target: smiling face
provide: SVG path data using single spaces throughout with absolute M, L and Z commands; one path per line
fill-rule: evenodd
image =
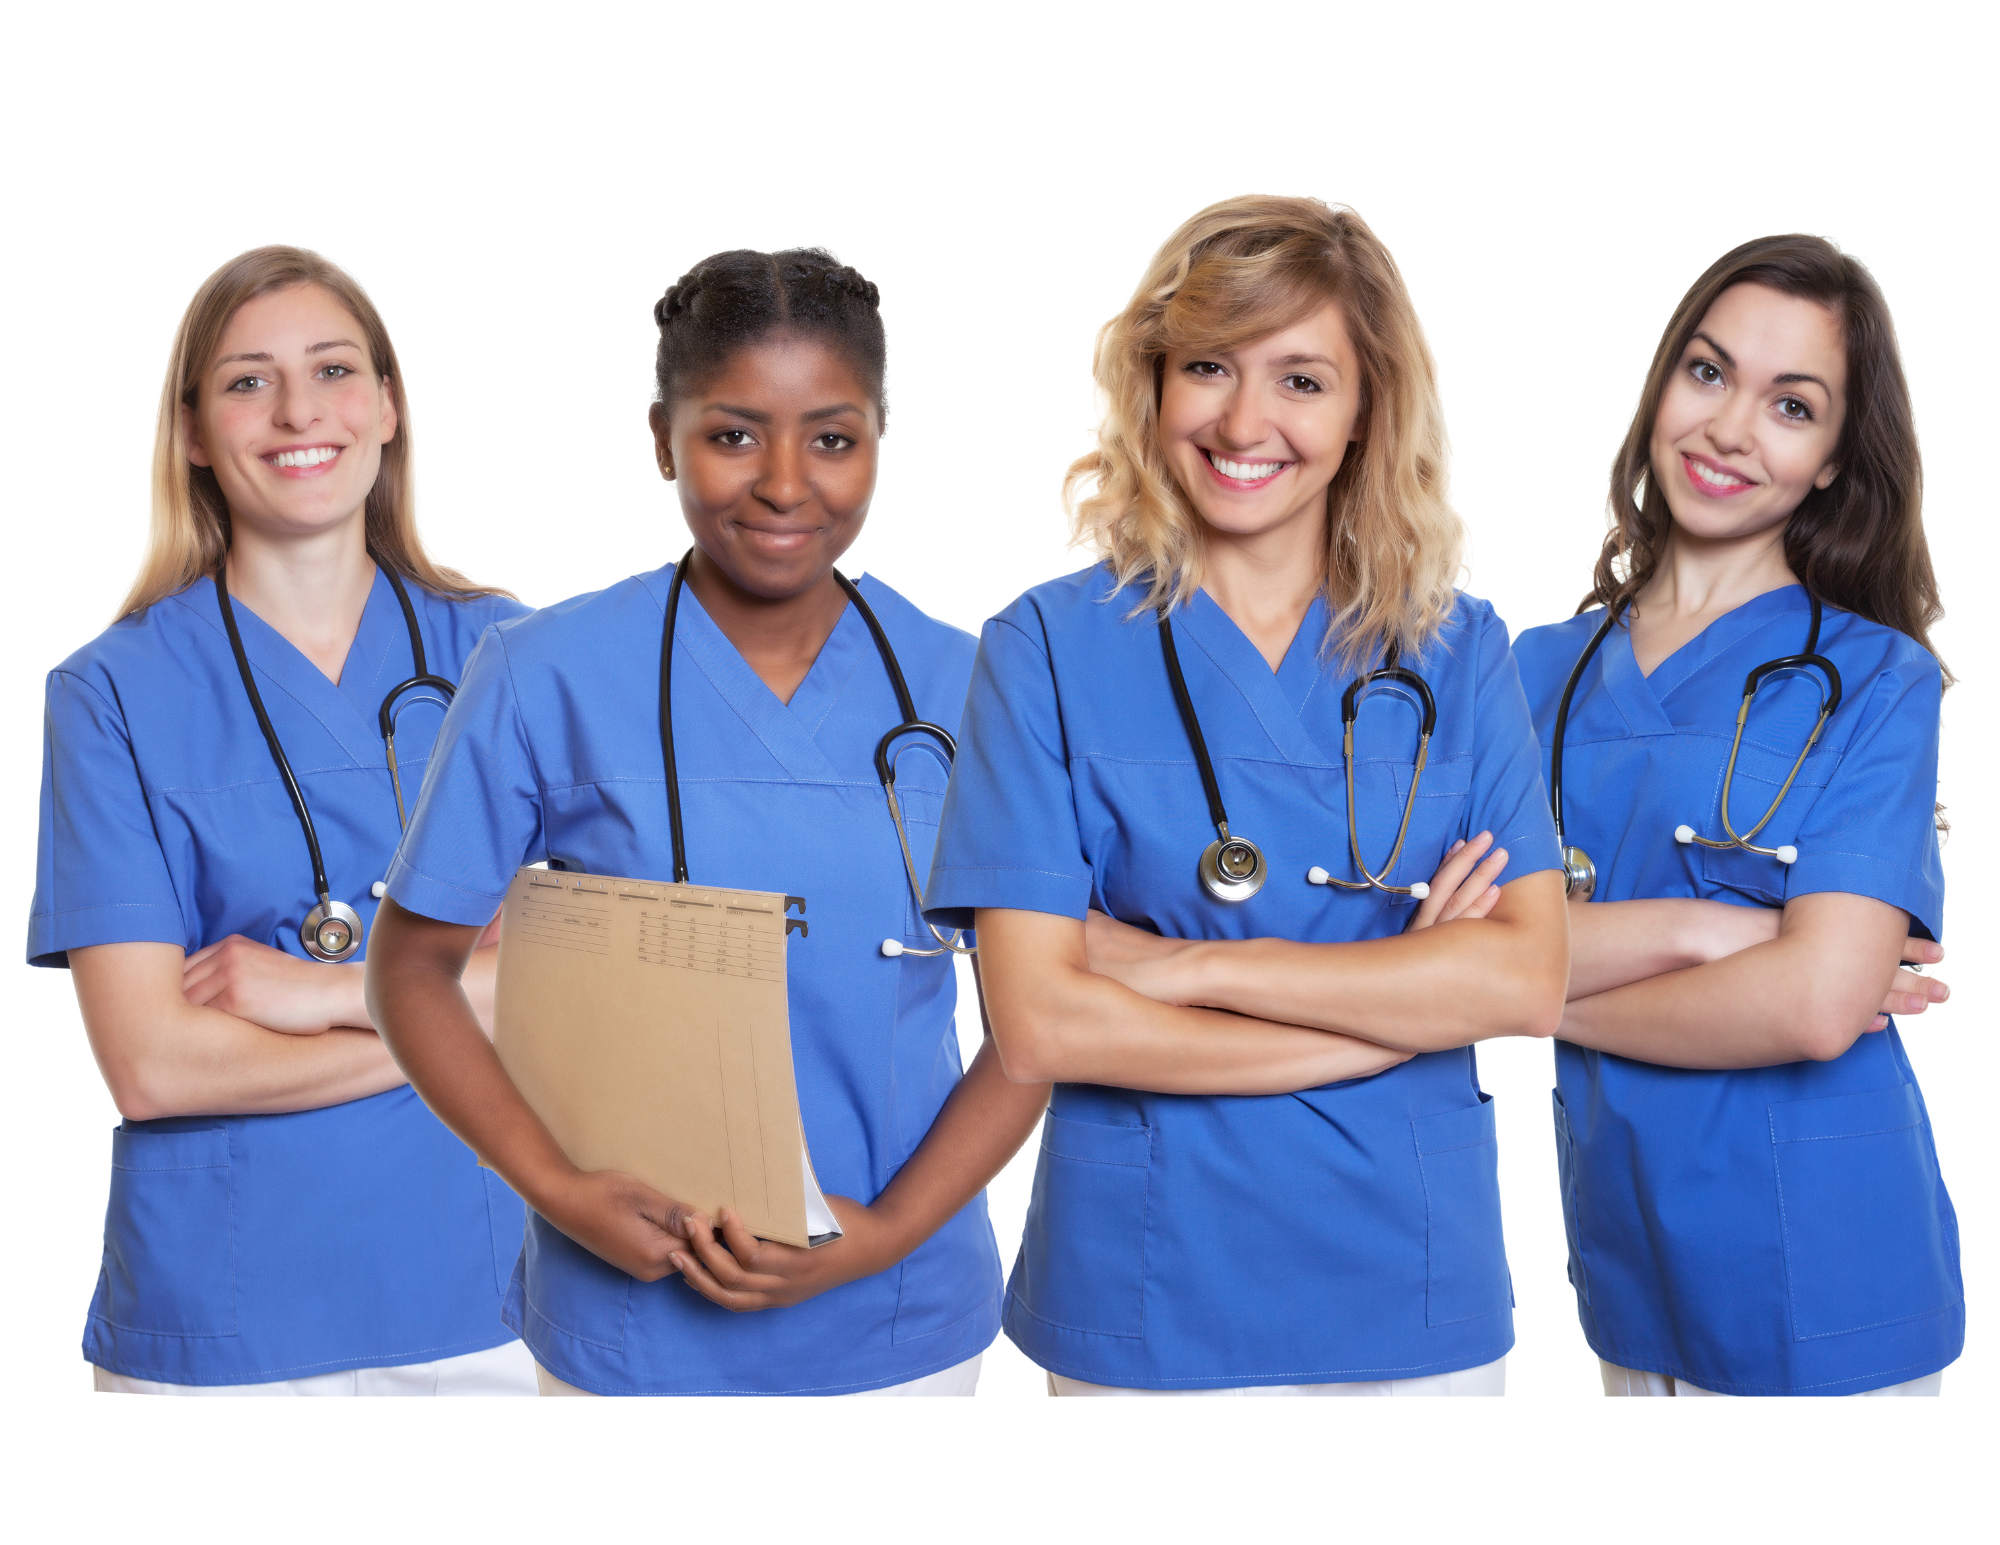
M 189 418 L 187 454 L 193 464 L 212 468 L 235 525 L 275 536 L 305 536 L 359 518 L 379 470 L 382 446 L 393 438 L 398 424 L 394 395 L 372 366 L 358 321 L 325 289 L 308 283 L 258 296 L 240 307 L 227 325 L 213 361 L 199 380 L 197 402 Z
M 1201 518 L 1218 533 L 1242 539 L 1318 526 L 1327 516 L 1327 490 L 1358 433 L 1362 398 L 1361 368 L 1340 305 L 1331 303 L 1291 326 L 1229 352 L 1170 352 L 1164 364 L 1159 412 L 1160 443 L 1169 468 Z
M 875 484 L 881 426 L 875 396 L 840 353 L 811 338 L 780 332 L 734 352 L 716 375 L 686 391 L 671 409 L 655 403 L 651 418 L 661 473 L 676 483 L 684 518 L 699 547 L 740 590 L 769 601 L 799 596 L 823 578 L 863 528 Z
M 1650 445 L 1650 473 L 1681 531 L 1698 539 L 1725 541 L 1754 537 L 1781 526 L 1813 489 L 1829 487 L 1839 471 L 1833 460 L 1845 413 L 1846 357 L 1839 321 L 1829 307 L 1748 282 L 1724 291 L 1710 307 L 1667 382 L 1657 410 Z

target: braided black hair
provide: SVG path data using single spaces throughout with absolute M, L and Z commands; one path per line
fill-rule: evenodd
M 744 249 L 719 253 L 702 260 L 668 290 L 653 308 L 660 335 L 656 357 L 656 397 L 671 412 L 677 398 L 714 377 L 733 354 L 782 328 L 828 344 L 846 360 L 876 401 L 879 420 L 886 422 L 885 341 L 880 315 L 878 287 L 822 249 L 810 248 L 767 253 Z

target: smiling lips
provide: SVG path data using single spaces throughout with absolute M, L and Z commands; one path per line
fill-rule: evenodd
M 266 464 L 281 472 L 295 477 L 310 476 L 335 460 L 340 454 L 340 448 L 329 445 L 289 448 L 262 457 Z
M 1202 453 L 1217 480 L 1225 486 L 1242 489 L 1257 488 L 1266 485 L 1290 466 L 1290 462 L 1241 462 L 1228 459 L 1203 448 Z
M 1689 483 L 1699 492 L 1712 497 L 1725 497 L 1743 492 L 1755 486 L 1752 482 L 1703 459 L 1683 453 L 1683 463 Z

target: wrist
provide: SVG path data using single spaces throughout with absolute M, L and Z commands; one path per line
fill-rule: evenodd
M 326 966 L 314 965 L 312 969 L 331 979 L 328 983 L 329 991 L 326 1003 L 326 1028 L 351 1028 L 371 1031 L 375 1028 L 367 1005 L 365 993 L 365 965 L 358 963 L 333 966 L 330 971 Z

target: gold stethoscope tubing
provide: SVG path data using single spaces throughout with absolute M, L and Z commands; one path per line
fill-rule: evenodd
M 1342 881 L 1316 865 L 1308 874 L 1308 881 L 1354 891 L 1374 889 L 1423 901 L 1431 893 L 1428 883 L 1419 881 L 1406 886 L 1389 885 L 1387 877 L 1393 873 L 1405 842 L 1436 722 L 1435 698 L 1421 675 L 1397 664 L 1393 648 L 1382 668 L 1357 677 L 1342 697 L 1343 753 L 1349 844 L 1353 863 L 1364 879 Z M 1354 780 L 1354 730 L 1360 704 L 1370 687 L 1381 679 L 1409 684 L 1417 693 L 1422 717 L 1410 788 L 1406 796 L 1395 842 L 1379 873 L 1369 868 L 1360 850 Z
M 1734 848 L 1774 858 L 1788 865 L 1797 859 L 1797 848 L 1790 844 L 1766 848 L 1752 842 L 1775 815 L 1840 699 L 1837 687 L 1831 697 L 1822 694 L 1822 707 L 1814 728 L 1769 807 L 1755 825 L 1740 835 L 1733 827 L 1730 816 L 1731 788 L 1747 717 L 1758 683 L 1753 682 L 1745 693 L 1736 718 L 1736 727 L 1724 776 L 1719 813 L 1728 841 L 1705 838 L 1686 825 L 1676 827 L 1675 838 L 1684 845 L 1691 843 L 1715 850 Z M 1790 657 L 1795 662 L 1817 657 Z

